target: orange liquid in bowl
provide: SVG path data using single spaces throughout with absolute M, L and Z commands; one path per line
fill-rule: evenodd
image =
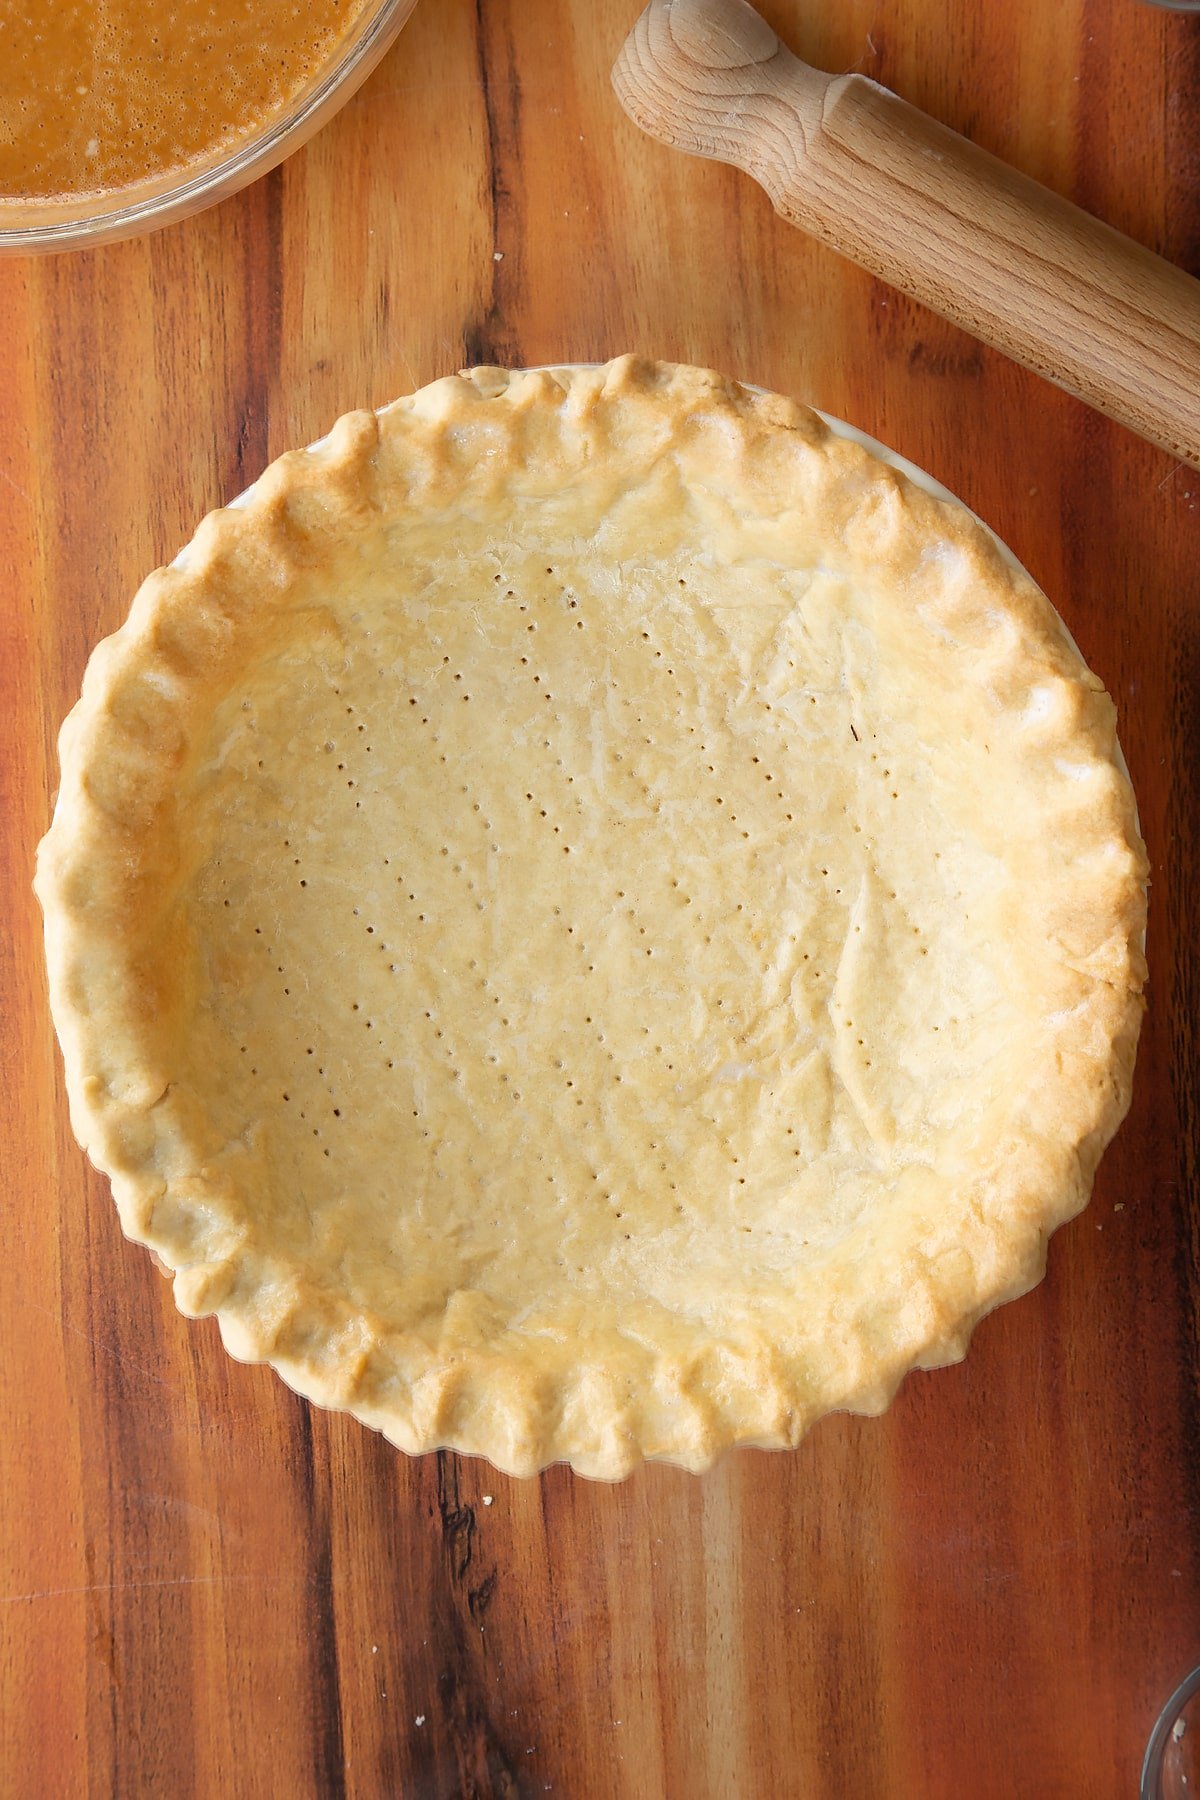
M 186 173 L 269 126 L 331 61 L 340 45 L 375 0 L 0 0 L 0 195 L 28 200 L 118 191 L 155 177 Z

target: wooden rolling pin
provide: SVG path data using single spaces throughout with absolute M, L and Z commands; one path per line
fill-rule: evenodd
M 830 76 L 800 62 L 745 0 L 652 0 L 623 46 L 612 76 L 624 110 L 648 133 L 689 153 L 734 164 L 760 181 L 780 214 L 881 278 L 1173 454 L 1200 468 L 1200 282 L 858 74 Z

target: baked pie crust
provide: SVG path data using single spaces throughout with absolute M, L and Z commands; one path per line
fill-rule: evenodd
M 979 1316 L 1039 1280 L 1049 1233 L 1085 1205 L 1097 1160 L 1127 1108 L 1141 1005 L 1146 865 L 1109 701 L 1043 596 L 963 508 L 938 501 L 790 400 L 752 394 L 710 372 L 625 358 L 597 370 L 452 376 L 376 414 L 348 414 L 319 446 L 283 457 L 140 590 L 126 625 L 96 650 L 61 739 L 62 787 L 36 875 L 74 1129 L 112 1184 L 125 1231 L 169 1264 L 183 1312 L 217 1315 L 226 1346 L 415 1452 L 448 1445 L 521 1475 L 563 1458 L 585 1475 L 617 1478 L 648 1456 L 701 1468 L 731 1444 L 790 1445 L 826 1410 L 882 1411 L 906 1370 L 958 1359 Z

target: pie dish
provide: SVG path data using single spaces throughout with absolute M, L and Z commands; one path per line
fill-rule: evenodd
M 447 1445 L 523 1475 L 562 1458 L 588 1476 L 618 1477 L 649 1456 L 702 1468 L 731 1445 L 790 1446 L 826 1410 L 882 1411 L 906 1371 L 958 1359 L 979 1316 L 1040 1279 L 1049 1233 L 1085 1205 L 1098 1159 L 1127 1108 L 1142 1001 L 1146 864 L 1110 704 L 1046 599 L 964 508 L 935 499 L 790 400 L 749 392 L 708 371 L 625 358 L 599 369 L 450 376 L 281 460 L 140 589 L 125 627 L 96 650 L 61 738 L 62 790 L 37 862 L 53 1002 L 76 1135 L 112 1184 L 124 1230 L 167 1263 L 184 1313 L 214 1314 L 234 1356 L 268 1361 L 304 1395 L 355 1414 L 410 1453 Z

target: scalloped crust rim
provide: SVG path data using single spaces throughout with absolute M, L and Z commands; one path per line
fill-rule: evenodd
M 1130 785 L 1119 768 L 1112 704 L 1078 658 L 1044 595 L 1002 563 L 988 535 L 966 511 L 931 498 L 789 400 L 749 393 L 712 372 L 623 358 L 601 369 L 517 374 L 486 368 L 440 381 L 380 412 L 348 414 L 318 447 L 280 458 L 234 507 L 209 515 L 182 557 L 143 584 L 125 626 L 96 649 L 60 739 L 62 780 L 53 823 L 39 851 L 36 889 L 44 910 L 52 1009 L 62 1047 L 74 1131 L 98 1168 L 111 1177 L 123 1228 L 174 1270 L 176 1302 L 187 1315 L 216 1314 L 227 1350 L 241 1360 L 267 1362 L 314 1403 L 348 1411 L 410 1454 L 448 1446 L 523 1477 L 561 1459 L 592 1479 L 619 1479 L 648 1457 L 702 1469 L 733 1444 L 791 1447 L 825 1411 L 882 1412 L 908 1369 L 958 1361 L 979 1318 L 1041 1279 L 1049 1234 L 1086 1203 L 1098 1159 L 1128 1108 L 1142 1003 L 1146 865 Z M 1025 730 L 1029 757 L 1085 761 L 1094 776 L 1088 806 L 1056 820 L 1059 850 L 1090 871 L 1089 882 L 1047 902 L 1047 928 L 1087 988 L 1087 1000 L 1061 1028 L 1062 1081 L 1028 1129 L 998 1145 L 949 1240 L 890 1245 L 878 1230 L 870 1287 L 830 1313 L 819 1368 L 755 1331 L 668 1357 L 624 1340 L 612 1367 L 603 1339 L 575 1347 L 573 1364 L 523 1357 L 508 1343 L 435 1347 L 382 1321 L 356 1316 L 273 1254 L 248 1222 L 207 1194 L 182 1143 L 160 1141 L 179 1006 L 162 968 L 175 877 L 169 799 L 190 751 L 187 721 L 211 710 L 234 654 L 270 643 L 290 574 L 327 532 L 371 509 L 450 505 L 463 469 L 492 457 L 497 493 L 549 412 L 559 441 L 591 454 L 618 408 L 637 453 L 653 461 L 680 418 L 710 434 L 715 481 L 803 482 L 830 505 L 831 526 L 851 563 L 888 559 L 904 583 L 917 570 L 954 562 L 936 598 L 938 629 L 979 651 L 985 681 L 1001 705 L 1027 695 L 1035 666 L 1041 699 Z

